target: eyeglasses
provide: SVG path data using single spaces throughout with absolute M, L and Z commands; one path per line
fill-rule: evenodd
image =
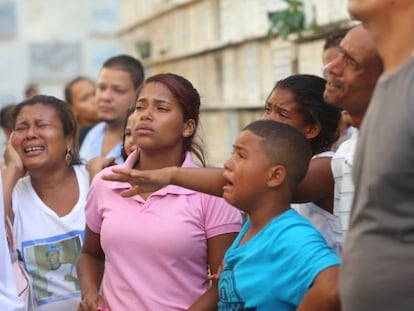
M 327 78 L 328 73 L 328 69 L 331 63 L 329 63 L 325 64 L 322 68 L 322 76 L 325 78 Z
M 333 60 L 322 67 L 322 76 L 326 79 L 328 75 L 329 65 L 330 67 L 333 63 L 336 69 L 337 66 L 343 66 L 340 68 L 347 68 L 347 70 L 350 70 L 355 72 L 361 70 L 362 67 L 363 66 L 352 57 L 344 50 L 340 48 L 340 54 L 334 59 Z

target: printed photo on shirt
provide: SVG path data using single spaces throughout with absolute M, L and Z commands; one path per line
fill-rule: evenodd
M 83 231 L 76 230 L 62 235 L 41 239 L 22 242 L 22 252 L 24 259 L 25 267 L 32 277 L 34 286 L 35 299 L 38 305 L 49 303 L 55 301 L 69 299 L 80 295 L 80 289 L 76 271 L 76 262 L 82 245 L 83 237 Z

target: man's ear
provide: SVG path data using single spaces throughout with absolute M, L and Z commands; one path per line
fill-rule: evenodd
M 269 176 L 267 184 L 269 188 L 277 187 L 284 183 L 286 178 L 286 168 L 282 165 L 274 165 L 276 166 L 272 166 L 269 170 Z

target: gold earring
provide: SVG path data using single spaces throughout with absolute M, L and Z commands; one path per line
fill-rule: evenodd
M 73 159 L 72 155 L 71 150 L 70 148 L 67 148 L 65 156 L 65 159 L 68 164 L 69 165 L 70 165 Z

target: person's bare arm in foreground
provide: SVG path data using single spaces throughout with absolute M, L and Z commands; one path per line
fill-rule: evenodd
M 197 191 L 221 197 L 223 191 L 222 189 L 225 181 L 222 175 L 224 169 L 218 168 L 192 168 L 168 167 L 163 169 L 147 170 L 141 171 L 141 170 L 122 168 L 113 168 L 112 170 L 113 174 L 108 174 L 101 176 L 105 180 L 127 182 L 131 184 L 131 188 L 122 192 L 121 195 L 125 197 L 132 196 L 144 192 L 152 192 L 170 184 L 176 185 Z

